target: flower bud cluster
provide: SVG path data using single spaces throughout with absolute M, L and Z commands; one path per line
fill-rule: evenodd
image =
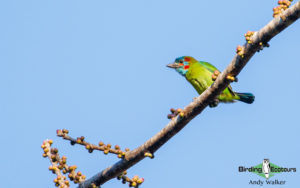
M 281 13 L 287 9 L 288 9 L 291 4 L 291 2 L 294 0 L 279 0 L 278 3 L 279 6 L 273 8 L 273 16 L 274 18 L 280 16 Z
M 140 177 L 136 175 L 131 179 L 125 175 L 128 173 L 125 171 L 124 172 L 116 178 L 119 180 L 122 180 L 123 185 L 124 184 L 128 182 L 129 187 L 133 187 L 138 188 L 140 184 L 141 185 L 144 181 L 144 178 L 140 178 Z
M 244 57 L 244 47 L 239 45 L 238 45 L 236 49 L 236 53 L 242 58 Z
M 178 115 L 182 118 L 184 117 L 184 113 L 182 109 L 178 108 L 178 109 L 171 108 L 171 110 L 170 108 L 171 114 L 168 114 L 167 118 L 169 119 L 173 119 L 174 118 Z
M 41 148 L 43 149 L 44 153 L 43 152 L 43 157 L 48 157 L 50 161 L 51 165 L 49 169 L 52 173 L 57 175 L 57 176 L 54 180 L 55 186 L 61 188 L 66 188 L 70 187 L 70 182 L 69 182 L 64 174 L 68 174 L 69 179 L 75 183 L 80 183 L 84 181 L 85 181 L 86 177 L 81 172 L 77 172 L 75 171 L 77 167 L 75 166 L 68 166 L 67 163 L 67 158 L 66 156 L 60 157 L 58 153 L 58 149 L 56 148 L 50 148 L 54 141 L 50 140 L 45 140 L 42 145 Z
M 256 32 L 252 31 L 249 31 L 245 34 L 244 35 L 246 40 L 248 44 L 251 44 L 252 43 L 251 38 L 254 34 Z
M 212 80 L 215 81 L 220 74 L 220 71 L 216 70 L 215 70 L 212 75 Z

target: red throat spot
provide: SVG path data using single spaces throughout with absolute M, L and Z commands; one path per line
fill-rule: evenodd
M 184 68 L 184 70 L 189 69 L 189 65 L 185 65 Z

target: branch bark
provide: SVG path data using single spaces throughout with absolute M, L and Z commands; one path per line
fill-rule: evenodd
M 183 109 L 184 117 L 177 116 L 173 119 L 159 132 L 142 145 L 135 149 L 126 153 L 125 158 L 105 169 L 79 185 L 78 188 L 92 188 L 91 184 L 93 183 L 98 186 L 117 176 L 140 161 L 145 158 L 145 153 L 149 152 L 153 154 L 156 151 L 171 138 L 183 128 L 195 117 L 203 111 L 208 106 L 209 102 L 216 98 L 228 85 L 230 82 L 226 77 L 228 75 L 237 76 L 253 55 L 261 48 L 261 44 L 266 44 L 275 36 L 297 20 L 300 16 L 300 1 L 299 1 L 282 13 L 280 17 L 275 18 L 260 30 L 253 35 L 251 39 L 251 44 L 247 43 L 242 46 L 243 50 L 243 57 L 236 55 L 226 69 L 219 75 L 214 84 Z

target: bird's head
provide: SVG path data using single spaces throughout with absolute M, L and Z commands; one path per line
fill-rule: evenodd
M 198 61 L 193 58 L 194 57 L 187 56 L 184 56 L 176 58 L 174 63 L 168 64 L 167 67 L 172 68 L 174 69 L 182 75 L 185 76 L 187 72 L 188 72 L 190 67 L 193 63 L 197 62 Z

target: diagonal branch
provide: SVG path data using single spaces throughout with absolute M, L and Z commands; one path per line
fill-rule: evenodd
M 253 55 L 271 40 L 275 36 L 286 28 L 300 17 L 300 0 L 297 3 L 282 13 L 279 17 L 275 18 L 271 21 L 259 31 L 254 34 L 251 39 L 251 44 L 247 43 L 242 46 L 243 52 L 242 54 L 237 54 L 225 70 L 219 75 L 214 84 L 187 106 L 183 109 L 184 116 L 177 116 L 170 121 L 163 129 L 143 144 L 134 150 L 127 152 L 125 158 L 116 163 L 112 166 L 107 168 L 79 185 L 79 188 L 90 188 L 92 183 L 98 186 L 103 184 L 109 180 L 116 177 L 124 171 L 145 158 L 145 153 L 152 153 L 152 154 L 189 123 L 193 118 L 199 114 L 206 108 L 210 101 L 214 100 L 228 85 L 231 81 L 227 79 L 227 75 L 233 76 L 237 76 Z

